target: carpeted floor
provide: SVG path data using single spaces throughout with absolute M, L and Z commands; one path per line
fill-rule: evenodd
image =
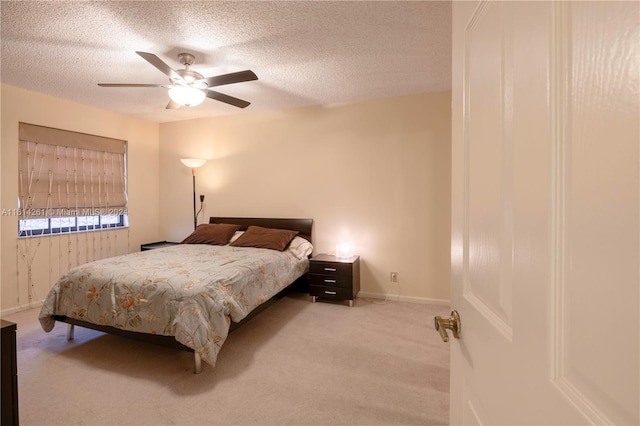
M 44 333 L 37 320 L 39 308 L 4 317 L 18 324 L 19 421 L 24 425 L 380 425 L 448 425 L 449 371 L 449 348 L 433 329 L 433 316 L 450 314 L 446 307 L 396 302 L 381 304 L 359 298 L 351 309 L 342 302 L 322 301 L 312 304 L 308 295 L 292 294 L 282 299 L 228 337 L 214 368 L 204 364 L 202 375 L 192 374 L 193 358 L 191 354 L 76 327 L 75 341 L 67 342 L 65 324 L 57 324 L 52 333 Z

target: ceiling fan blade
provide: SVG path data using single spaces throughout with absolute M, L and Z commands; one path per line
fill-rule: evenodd
M 167 87 L 167 85 L 159 84 L 98 84 L 98 86 L 103 87 Z
M 258 78 L 255 73 L 249 70 L 243 71 L 221 75 L 205 78 L 198 81 L 203 81 L 207 83 L 211 87 L 242 82 L 248 81 L 257 80 Z
M 177 103 L 172 100 L 170 100 L 165 109 L 177 109 L 181 107 L 181 105 Z
M 181 81 L 185 81 L 182 77 L 157 56 L 151 53 L 137 51 L 136 53 L 155 67 L 169 77 L 174 80 Z
M 251 103 L 234 97 L 210 90 L 206 90 L 206 96 L 212 99 L 220 101 L 240 108 L 246 108 Z

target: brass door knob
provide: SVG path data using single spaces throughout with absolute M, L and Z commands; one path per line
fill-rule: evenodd
M 444 342 L 448 342 L 449 338 L 448 334 L 446 330 L 449 329 L 452 331 L 454 338 L 459 338 L 460 333 L 461 329 L 461 323 L 459 314 L 455 309 L 451 313 L 451 318 L 445 319 L 439 316 L 434 317 L 435 323 L 435 329 L 439 332 L 441 337 Z

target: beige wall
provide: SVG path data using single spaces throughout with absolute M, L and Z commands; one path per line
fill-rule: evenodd
M 40 238 L 28 244 L 38 245 L 33 263 L 33 302 L 41 301 L 54 281 L 67 269 L 92 258 L 138 250 L 140 244 L 161 239 L 180 240 L 192 230 L 192 195 L 190 170 L 181 164 L 179 158 L 198 157 L 210 159 L 198 172 L 198 193 L 207 195 L 201 222 L 211 215 L 283 217 L 312 217 L 315 221 L 314 233 L 316 252 L 334 252 L 336 241 L 351 240 L 362 261 L 362 295 L 384 295 L 387 291 L 403 300 L 426 301 L 447 301 L 449 297 L 450 129 L 450 92 L 361 102 L 239 115 L 161 124 L 152 123 L 9 86 L 1 85 L 0 199 L 4 210 L 17 207 L 17 125 L 19 121 L 128 140 L 129 230 L 125 230 Z M 26 264 L 17 257 L 17 217 L 1 217 L 0 310 L 7 312 L 28 303 Z M 399 285 L 388 283 L 390 271 L 398 271 Z M 99 244 L 107 244 L 113 252 L 94 253 Z
M 127 140 L 128 144 L 128 184 L 130 228 L 117 231 L 103 231 L 19 240 L 23 248 L 36 253 L 32 266 L 33 280 L 32 294 L 34 303 L 44 299 L 51 285 L 71 266 L 96 258 L 138 250 L 141 243 L 159 240 L 159 125 L 157 124 L 6 85 L 1 85 L 1 160 L 0 200 L 2 209 L 13 209 L 17 207 L 18 175 L 17 165 L 18 151 L 18 121 Z M 0 227 L 1 242 L 0 297 L 0 309 L 6 312 L 27 304 L 29 295 L 25 262 L 17 257 L 17 228 L 18 218 L 14 216 L 2 216 Z
M 444 92 L 361 102 L 255 113 L 160 124 L 160 225 L 163 239 L 179 241 L 192 231 L 192 184 L 190 170 L 179 162 L 180 158 L 205 158 L 209 160 L 197 173 L 197 193 L 206 195 L 205 208 L 199 222 L 206 222 L 209 216 L 310 217 L 314 219 L 315 252 L 334 253 L 336 242 L 345 239 L 353 242 L 357 253 L 361 255 L 361 290 L 364 295 L 391 293 L 401 299 L 419 301 L 445 301 L 449 300 L 450 210 L 450 92 Z M 399 285 L 389 283 L 390 271 L 398 271 Z

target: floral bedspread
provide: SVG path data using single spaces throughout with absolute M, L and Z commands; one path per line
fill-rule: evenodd
M 308 259 L 299 260 L 289 251 L 281 252 L 267 249 L 204 245 L 189 245 L 185 244 L 130 254 L 101 260 L 81 265 L 68 271 L 50 291 L 41 310 L 39 318 L 43 329 L 48 332 L 53 329 L 55 322 L 51 315 L 64 315 L 68 317 L 127 330 L 152 334 L 175 336 L 176 340 L 193 349 L 210 365 L 214 365 L 220 348 L 227 336 L 231 320 L 238 322 L 256 307 L 273 296 L 304 273 L 308 267 Z

